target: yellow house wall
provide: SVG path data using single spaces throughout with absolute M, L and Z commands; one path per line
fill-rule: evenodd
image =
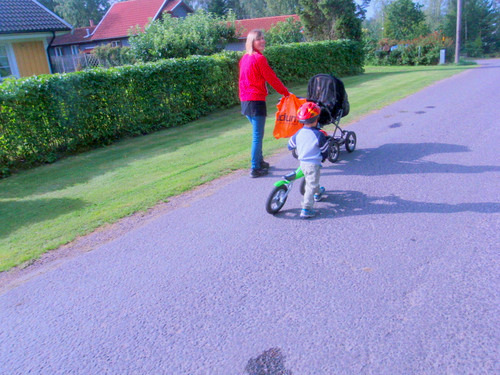
M 20 42 L 12 43 L 12 45 L 16 59 L 20 76 L 24 77 L 41 74 L 49 74 L 50 70 L 44 45 L 42 41 L 28 41 L 24 42 Z

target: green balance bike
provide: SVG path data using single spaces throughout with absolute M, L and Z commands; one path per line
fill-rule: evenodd
M 292 188 L 295 181 L 305 177 L 300 167 L 294 171 L 284 176 L 278 181 L 274 183 L 274 187 L 267 199 L 266 204 L 266 211 L 273 215 L 279 212 L 284 205 Z M 338 159 L 340 153 L 339 146 L 339 138 L 332 135 L 328 135 L 322 128 L 321 130 L 325 135 L 329 144 L 327 158 L 331 163 L 335 163 Z M 353 152 L 356 146 L 356 136 L 354 132 L 345 132 L 346 137 L 344 142 L 347 152 Z M 303 196 L 305 192 L 305 179 L 302 179 L 300 187 L 300 192 Z M 296 159 L 297 157 L 295 150 L 292 150 L 292 154 Z
M 304 177 L 304 175 L 300 167 L 295 171 L 288 174 L 282 177 L 282 179 L 278 181 L 274 184 L 274 188 L 268 197 L 266 203 L 266 211 L 270 214 L 274 214 L 278 213 L 285 203 L 291 191 L 295 181 Z M 303 179 L 301 183 L 300 190 L 301 194 L 303 195 L 305 191 L 305 179 Z

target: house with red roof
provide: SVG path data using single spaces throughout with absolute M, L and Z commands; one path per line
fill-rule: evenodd
M 260 29 L 264 31 L 267 31 L 280 22 L 285 22 L 287 19 L 292 18 L 296 21 L 300 21 L 300 17 L 295 14 L 289 15 L 276 16 L 260 18 L 248 19 L 236 20 L 235 23 L 236 28 L 236 32 L 240 34 L 237 42 L 228 44 L 226 47 L 227 50 L 240 51 L 245 50 L 245 45 L 247 36 L 250 31 L 254 29 Z
M 168 13 L 175 17 L 184 17 L 194 11 L 181 0 L 127 0 L 129 1 L 118 2 L 113 4 L 97 26 L 92 24 L 88 27 L 74 29 L 71 33 L 56 37 L 51 46 L 50 55 L 57 72 L 66 72 L 75 71 L 79 65 L 86 66 L 92 65 L 94 57 L 88 54 L 98 45 L 109 44 L 113 46 L 128 46 L 129 31 L 138 25 L 140 30 L 144 30 L 145 25 L 151 20 L 160 19 L 164 13 Z M 240 35 L 237 42 L 231 43 L 226 46 L 226 50 L 240 51 L 244 50 L 247 34 L 254 29 L 260 29 L 267 31 L 280 22 L 284 22 L 289 18 L 299 21 L 299 16 L 294 14 L 281 16 L 236 20 L 236 30 Z M 94 64 L 97 65 L 97 59 Z
M 91 21 L 90 27 L 77 28 L 68 34 L 56 37 L 51 46 L 50 52 L 51 58 L 59 72 L 75 71 L 77 66 L 82 63 L 82 59 L 87 59 L 82 53 L 90 52 L 97 46 L 107 44 L 114 46 L 128 46 L 129 31 L 137 26 L 142 31 L 148 22 L 162 18 L 163 14 L 167 13 L 175 17 L 184 17 L 194 11 L 182 0 L 130 0 L 114 3 L 96 27 Z

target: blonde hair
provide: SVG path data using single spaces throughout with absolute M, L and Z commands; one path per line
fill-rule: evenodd
M 263 36 L 263 31 L 259 29 L 254 29 L 249 32 L 246 41 L 246 53 L 248 54 L 252 54 L 256 51 L 255 50 L 253 46 L 255 40 Z

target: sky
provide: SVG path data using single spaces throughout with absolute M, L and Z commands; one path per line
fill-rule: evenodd
M 371 2 L 369 7 L 367 9 L 367 13 L 366 17 L 367 19 L 372 17 L 374 14 L 374 6 L 372 4 L 373 2 L 373 0 L 372 1 L 372 2 Z M 362 2 L 360 1 L 355 1 L 359 4 Z

